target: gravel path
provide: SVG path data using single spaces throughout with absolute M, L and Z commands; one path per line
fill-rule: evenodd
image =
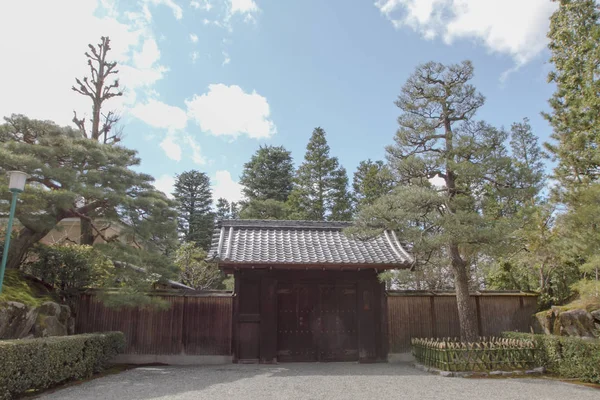
M 197 399 L 257 400 L 272 399 L 294 400 L 299 399 L 326 399 L 330 400 L 353 399 L 367 400 L 384 399 L 431 399 L 458 400 L 481 399 L 489 400 L 502 399 L 517 399 L 538 400 L 555 399 L 600 400 L 600 390 L 540 378 L 482 379 L 446 378 L 418 371 L 407 364 L 371 364 L 337 363 L 315 364 L 243 365 L 176 367 L 159 366 L 142 367 L 97 379 L 40 396 L 43 400 L 70 400 L 103 399 L 133 400 L 144 399 L 178 400 Z

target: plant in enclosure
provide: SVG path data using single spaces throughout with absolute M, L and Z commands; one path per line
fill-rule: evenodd
M 455 338 L 430 339 L 414 338 L 411 341 L 413 355 L 421 364 L 447 371 L 482 371 L 528 369 L 536 367 L 536 347 L 533 341 L 524 339 L 493 338 L 481 338 L 474 342 L 462 342 Z

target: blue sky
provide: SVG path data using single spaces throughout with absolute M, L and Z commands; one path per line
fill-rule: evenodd
M 535 133 L 545 142 L 551 131 L 541 115 L 554 88 L 545 82 L 549 69 L 545 33 L 555 4 L 547 0 L 320 0 L 140 0 L 134 1 L 88 0 L 50 2 L 39 0 L 34 16 L 28 11 L 32 6 L 9 0 L 0 5 L 0 34 L 6 39 L 0 46 L 1 54 L 11 54 L 9 66 L 4 62 L 0 74 L 0 115 L 17 113 L 70 125 L 73 110 L 89 114 L 90 104 L 70 90 L 74 77 L 87 74 L 83 52 L 103 34 L 112 37 L 114 59 L 120 63 L 121 82 L 126 88 L 126 95 L 106 105 L 121 112 L 125 146 L 138 150 L 142 162 L 140 169 L 155 176 L 159 189 L 169 191 L 175 174 L 194 168 L 208 173 L 213 182 L 215 197 L 223 196 L 236 201 L 240 196 L 239 177 L 243 165 L 261 144 L 282 145 L 291 150 L 296 164 L 301 162 L 313 127 L 320 126 L 326 130 L 331 150 L 351 176 L 360 160 L 385 158 L 384 147 L 392 142 L 399 111 L 393 103 L 404 82 L 418 64 L 432 60 L 451 64 L 468 58 L 475 64 L 475 85 L 488 99 L 477 116 L 495 125 L 509 127 L 511 123 L 529 117 Z

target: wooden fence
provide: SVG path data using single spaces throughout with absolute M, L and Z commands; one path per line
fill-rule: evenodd
M 127 308 L 117 309 L 105 307 L 95 295 L 85 294 L 80 297 L 76 312 L 75 329 L 76 333 L 84 333 L 106 331 L 122 331 L 126 338 L 125 354 L 145 355 L 191 355 L 198 356 L 231 355 L 231 336 L 232 298 L 230 293 L 183 294 L 170 293 L 159 295 L 171 305 L 168 309 L 158 311 L 140 308 Z
M 390 291 L 388 297 L 389 353 L 404 353 L 410 351 L 411 338 L 429 338 L 460 337 L 460 329 L 455 294 L 450 292 Z M 537 295 L 515 292 L 482 292 L 471 295 L 471 302 L 477 313 L 479 335 L 488 337 L 493 336 L 498 336 L 505 331 L 521 331 L 528 332 L 530 328 L 532 315 L 537 311 Z
M 159 295 L 171 305 L 168 309 L 161 311 L 137 308 L 114 309 L 105 307 L 93 294 L 81 295 L 76 311 L 75 333 L 107 331 L 123 331 L 127 342 L 125 354 L 140 355 L 192 355 L 196 356 L 231 355 L 232 296 L 230 292 L 191 294 L 167 292 Z M 411 292 L 388 292 L 389 353 L 409 353 L 411 337 L 459 337 L 459 324 L 455 297 L 453 293 Z M 505 331 L 529 331 L 531 317 L 536 310 L 537 296 L 528 294 L 491 292 L 472 295 L 471 299 L 477 311 L 479 334 L 483 336 L 496 336 Z

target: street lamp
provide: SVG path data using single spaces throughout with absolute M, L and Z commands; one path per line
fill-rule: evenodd
M 0 295 L 2 291 L 2 287 L 10 243 L 11 233 L 18 195 L 24 190 L 25 184 L 28 177 L 26 173 L 18 171 L 8 171 L 9 179 L 9 189 L 12 193 L 12 199 L 11 203 L 8 223 L 7 227 L 1 266 L 0 267 Z

